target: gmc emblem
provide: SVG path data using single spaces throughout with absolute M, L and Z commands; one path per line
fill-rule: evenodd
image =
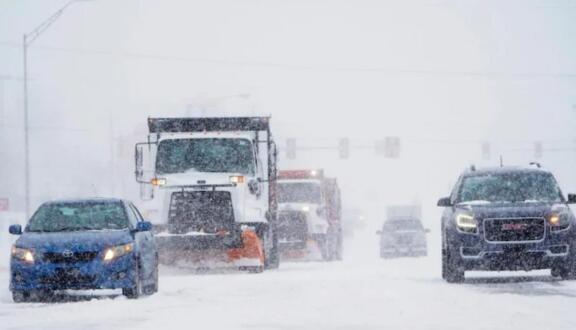
M 501 229 L 505 231 L 514 230 L 525 230 L 528 226 L 527 224 L 519 223 L 505 223 L 507 224 L 502 224 L 502 225 Z

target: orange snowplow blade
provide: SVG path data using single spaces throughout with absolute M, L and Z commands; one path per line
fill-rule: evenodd
M 264 264 L 264 256 L 262 244 L 260 239 L 254 231 L 250 230 L 247 230 L 242 233 L 243 245 L 245 245 L 241 248 L 230 249 L 227 253 L 229 261 L 234 262 L 235 260 L 246 259 L 259 259 L 262 264 Z

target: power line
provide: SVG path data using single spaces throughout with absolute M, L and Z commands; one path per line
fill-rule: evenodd
M 503 78 L 531 78 L 554 79 L 576 79 L 576 73 L 566 72 L 507 72 L 472 70 L 455 71 L 441 70 L 413 69 L 404 69 L 377 67 L 371 67 L 340 65 L 325 65 L 295 64 L 275 62 L 234 60 L 202 58 L 164 54 L 155 54 L 135 52 L 121 52 L 102 50 L 75 48 L 68 48 L 48 46 L 35 46 L 34 48 L 39 50 L 78 54 L 118 57 L 141 60 L 147 60 L 171 62 L 179 62 L 200 63 L 225 66 L 240 67 L 255 67 L 271 69 L 328 72 L 374 73 L 395 76 L 440 77 Z M 18 43 L 5 41 L 0 43 L 0 46 L 15 48 L 22 47 Z

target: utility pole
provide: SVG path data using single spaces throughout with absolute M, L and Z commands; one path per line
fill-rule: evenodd
M 28 34 L 24 34 L 22 40 L 23 72 L 23 101 L 24 123 L 24 171 L 25 187 L 24 191 L 25 195 L 25 213 L 27 220 L 30 216 L 30 162 L 29 111 L 28 88 L 28 50 L 31 44 L 59 18 L 68 7 L 74 3 L 81 1 L 89 1 L 87 0 L 70 0 L 62 7 Z

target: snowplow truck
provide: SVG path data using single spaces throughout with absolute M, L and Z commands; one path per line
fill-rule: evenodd
M 159 249 L 160 261 L 165 264 L 177 264 L 182 262 L 195 268 L 237 268 L 255 272 L 278 267 L 279 262 L 278 251 L 276 186 L 277 172 L 277 150 L 271 134 L 269 117 L 228 117 L 224 118 L 148 118 L 149 135 L 146 142 L 136 144 L 135 153 L 136 169 L 135 174 L 143 200 L 156 200 L 160 206 L 160 218 L 154 226 L 155 239 Z
M 279 213 L 278 218 L 279 244 L 282 255 L 291 258 L 314 258 L 315 252 L 319 250 L 322 260 L 342 260 L 342 233 L 340 192 L 336 178 L 326 178 L 322 170 L 284 170 L 279 172 L 278 181 L 278 191 Z

